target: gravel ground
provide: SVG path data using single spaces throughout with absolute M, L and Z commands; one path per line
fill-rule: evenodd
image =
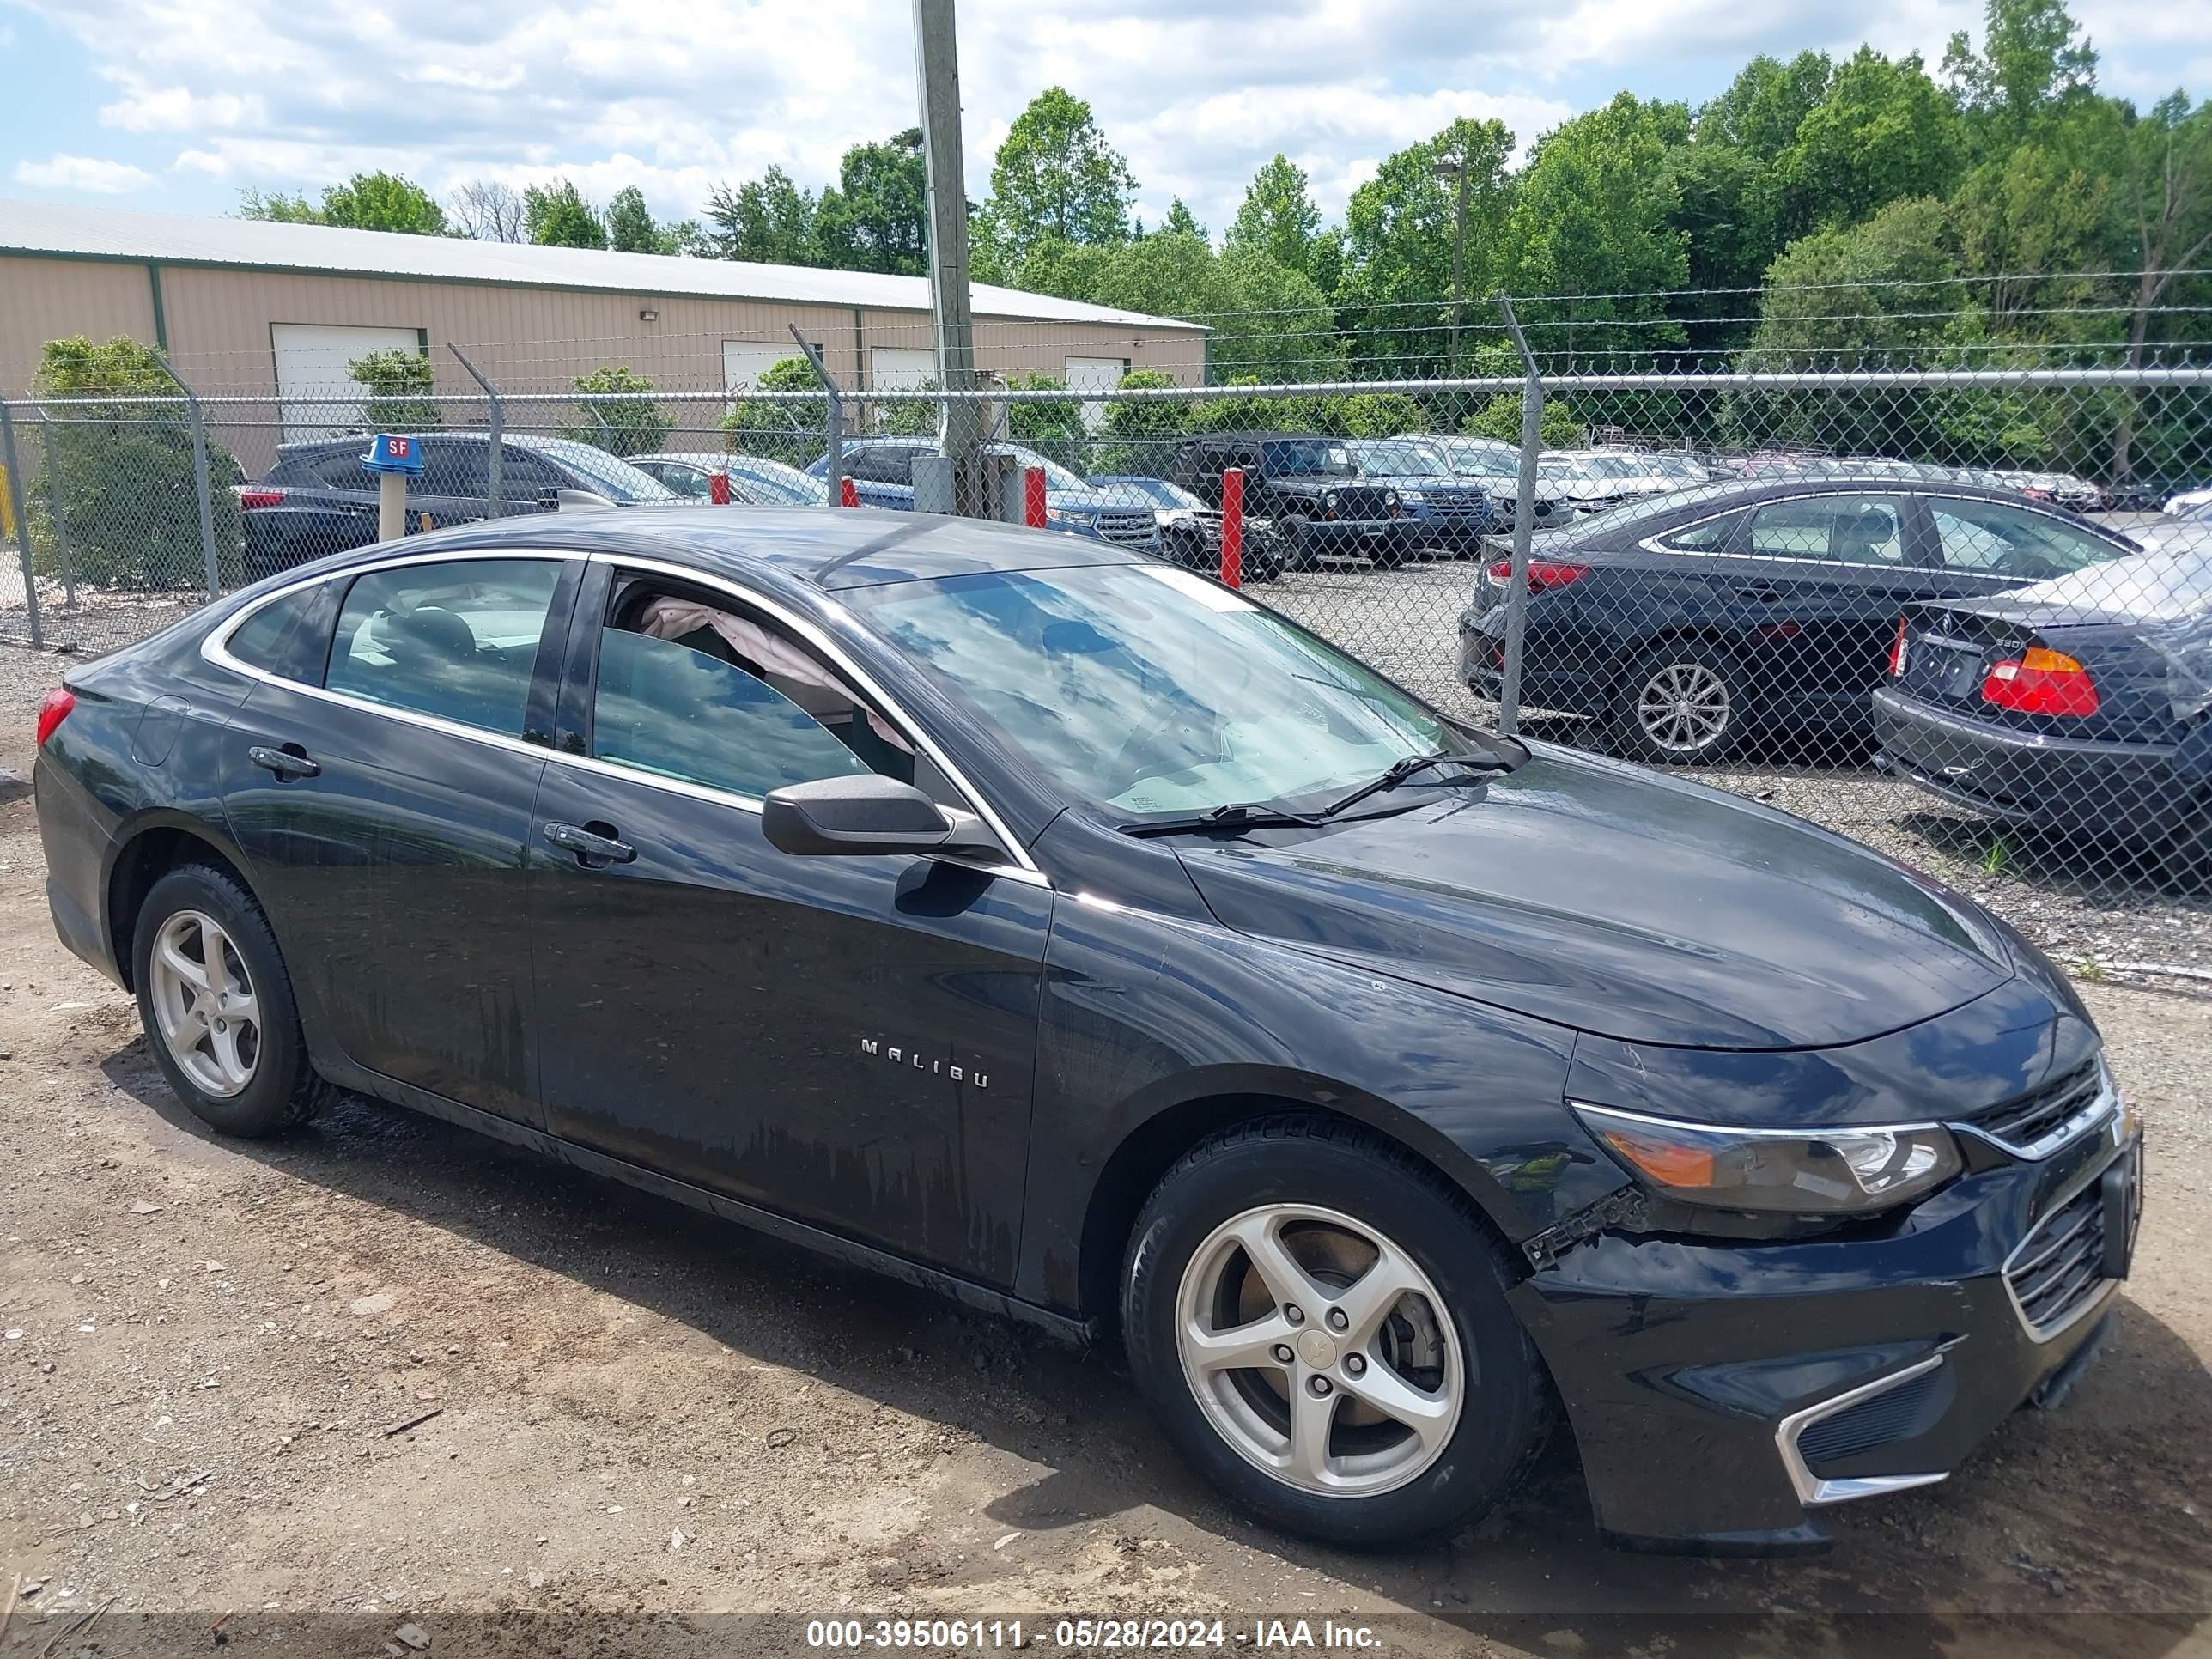
M 1936 876 L 2000 914 L 2048 953 L 2089 975 L 2120 982 L 2154 983 L 2212 993 L 2212 895 L 2183 892 L 2109 850 L 2003 830 L 1901 781 L 1882 777 L 1863 765 L 1812 764 L 1779 745 L 1718 768 L 1682 769 L 1681 775 L 1747 794 L 1839 831 Z M 1471 593 L 1474 568 L 1466 562 L 1435 561 L 1385 573 L 1348 561 L 1324 572 L 1303 574 L 1253 589 L 1254 595 L 1361 656 L 1443 708 L 1493 722 L 1496 705 L 1474 698 L 1456 677 L 1457 617 Z M 1528 736 L 1577 746 L 1601 742 L 1590 722 L 1535 711 L 1523 727 Z
M 159 1080 L 128 1000 L 54 942 L 29 801 L 0 795 L 0 1598 L 15 1586 L 0 1655 L 234 1652 L 434 1655 L 807 1652 L 803 1627 L 746 1615 L 965 1616 L 1198 1615 L 1236 1637 L 1256 1616 L 1367 1624 L 1388 1652 L 1654 1658 L 1888 1650 L 1905 1655 L 2112 1656 L 2195 1652 L 2212 1601 L 2212 1302 L 2198 1212 L 2212 1184 L 2212 1127 L 2200 1105 L 2212 1001 L 2107 984 L 2084 986 L 2154 1146 L 2138 1264 L 2105 1352 L 2063 1412 L 2021 1414 L 1946 1485 L 1832 1512 L 1838 1549 L 1799 1562 L 1653 1560 L 1600 1548 L 1564 1435 L 1511 1508 L 1443 1547 L 1366 1558 L 1288 1541 L 1227 1513 L 1164 1443 L 1115 1364 L 405 1112 L 352 1100 L 289 1139 L 222 1141 L 183 1112 Z M 27 767 L 31 706 L 53 662 L 0 651 L 0 766 Z

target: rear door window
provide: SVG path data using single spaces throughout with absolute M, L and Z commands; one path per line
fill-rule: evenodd
M 429 495 L 481 499 L 489 493 L 489 451 L 485 442 L 433 439 L 425 443 L 425 471 L 419 485 L 422 493 Z
M 1753 508 L 1746 548 L 1754 556 L 1864 565 L 1899 566 L 1905 562 L 1902 504 L 1894 497 L 1838 495 L 1789 500 Z
M 1930 497 L 1926 500 L 1947 568 L 2033 580 L 2069 574 L 2118 557 L 2124 550 L 2051 516 L 2000 503 L 1968 499 Z
M 340 610 L 325 685 L 331 690 L 496 733 L 520 736 L 537 655 L 561 568 L 557 559 L 431 562 L 369 572 L 356 579 Z

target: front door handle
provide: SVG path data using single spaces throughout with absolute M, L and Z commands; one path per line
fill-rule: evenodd
M 1746 601 L 1765 604 L 1776 602 L 1783 597 L 1781 591 L 1771 584 L 1765 582 L 1754 582 L 1739 586 L 1735 590 L 1736 597 Z
M 319 765 L 295 745 L 279 747 L 256 745 L 248 749 L 248 758 L 254 766 L 270 772 L 281 780 L 311 778 L 319 775 Z
M 551 847 L 574 854 L 581 862 L 629 863 L 636 858 L 636 848 L 619 839 L 612 826 L 605 826 L 605 834 L 588 827 L 550 821 L 541 826 L 541 836 Z

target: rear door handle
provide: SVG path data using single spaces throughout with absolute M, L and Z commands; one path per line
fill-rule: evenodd
M 255 767 L 269 771 L 281 780 L 310 778 L 319 775 L 319 764 L 294 745 L 282 748 L 255 744 L 248 750 L 248 758 Z
M 1735 590 L 1736 596 L 1741 599 L 1760 603 L 1772 603 L 1783 598 L 1781 590 L 1765 581 L 1739 585 Z
M 598 860 L 609 863 L 629 863 L 636 858 L 636 848 L 620 840 L 611 826 L 605 826 L 608 833 L 601 834 L 587 827 L 550 821 L 541 826 L 541 836 L 550 846 L 573 854 L 583 861 Z

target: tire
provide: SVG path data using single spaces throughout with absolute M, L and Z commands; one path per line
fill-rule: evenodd
M 307 1055 L 292 987 L 272 932 L 256 900 L 234 877 L 213 867 L 191 864 L 172 871 L 155 882 L 141 908 L 133 936 L 133 981 L 149 1044 L 169 1085 L 198 1117 L 222 1133 L 246 1138 L 276 1134 L 306 1121 L 335 1091 L 315 1073 Z M 155 950 L 165 945 L 178 954 L 156 964 Z M 210 975 L 209 955 L 220 958 L 220 975 Z M 241 990 L 252 1013 L 240 1017 Z M 203 999 L 220 998 L 211 1012 Z M 193 983 L 194 968 L 207 984 Z
M 1535 1349 L 1505 1298 L 1516 1276 L 1512 1261 L 1471 1203 L 1412 1155 L 1340 1120 L 1288 1113 L 1239 1126 L 1192 1149 L 1167 1172 L 1139 1217 L 1123 1265 L 1121 1306 L 1125 1346 L 1136 1381 L 1179 1449 L 1240 1509 L 1282 1530 L 1340 1546 L 1381 1549 L 1443 1536 L 1474 1523 L 1516 1489 L 1549 1434 L 1554 1400 Z M 1262 1286 L 1241 1245 L 1224 1236 L 1242 1230 L 1280 1264 L 1268 1238 L 1323 1277 Z M 1268 1356 L 1252 1367 L 1200 1365 L 1184 1334 L 1196 1310 L 1211 1333 Z M 1386 1264 L 1419 1288 L 1390 1301 L 1381 1323 L 1358 1314 L 1358 1288 Z M 1377 1389 L 1419 1405 L 1429 1437 L 1368 1406 L 1359 1389 Z M 1322 1304 L 1292 1323 L 1269 1291 L 1284 1287 Z M 1321 1425 L 1319 1460 L 1298 1455 L 1297 1425 Z M 1338 1338 L 1332 1287 L 1360 1320 Z M 1316 1377 L 1331 1385 L 1297 1419 L 1289 1403 L 1309 1395 Z M 1389 1255 L 1346 1253 L 1346 1241 L 1362 1237 Z
M 1748 723 L 1749 709 L 1745 678 L 1732 655 L 1705 641 L 1687 639 L 1662 642 L 1639 654 L 1620 681 L 1613 714 L 1616 738 L 1624 755 L 1652 765 L 1705 764 L 1721 758 L 1740 741 Z

